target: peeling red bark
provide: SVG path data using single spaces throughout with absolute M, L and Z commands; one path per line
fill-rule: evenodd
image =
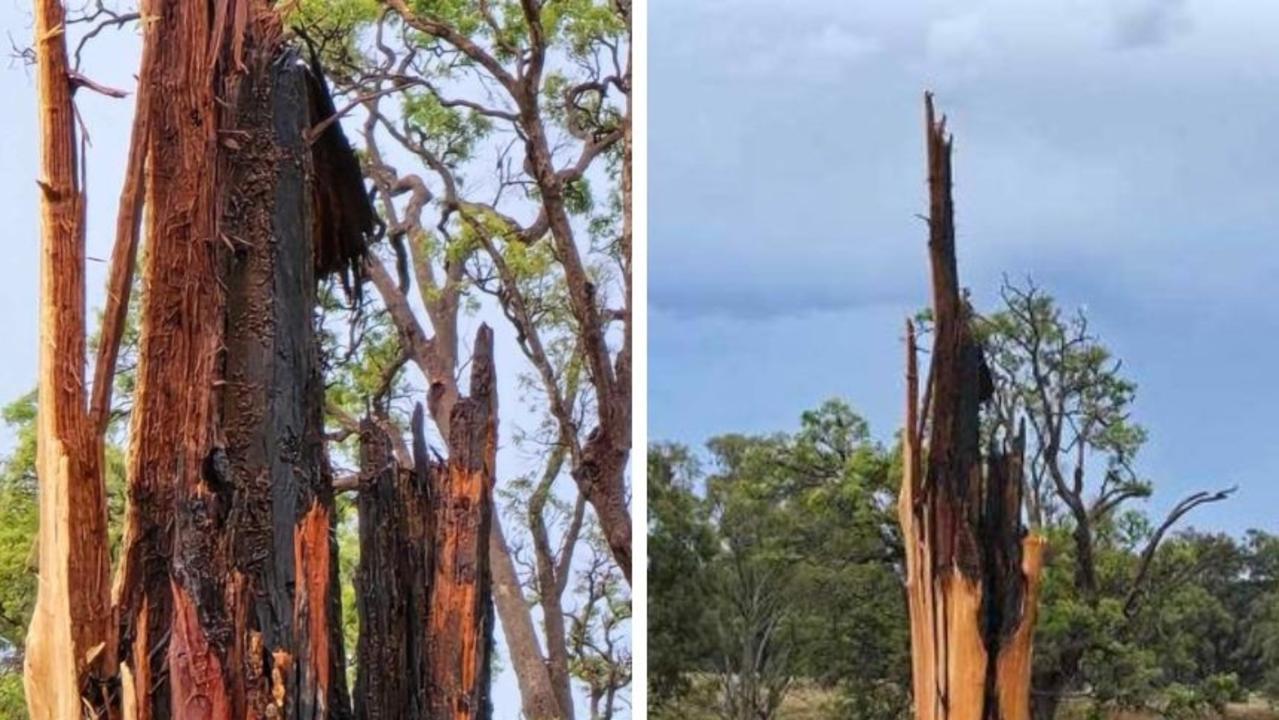
M 85 390 L 85 213 L 65 33 L 65 12 L 59 0 L 40 0 L 35 7 L 35 46 L 40 103 L 41 174 L 37 181 L 41 190 L 40 337 L 36 467 L 39 480 L 39 589 L 27 640 L 24 679 L 30 716 L 38 720 L 71 718 L 87 710 L 111 718 L 116 692 L 114 685 L 115 648 L 110 609 L 108 542 L 102 437 L 88 415 Z
M 350 716 L 336 579 L 332 484 L 323 444 L 323 383 L 314 328 L 316 299 L 314 186 L 331 178 L 316 178 L 306 131 L 311 124 L 308 70 L 284 44 L 276 12 L 263 0 L 222 0 L 210 14 L 196 3 L 154 0 L 155 23 L 146 40 L 156 62 L 142 80 L 158 98 L 149 121 L 147 290 L 143 299 L 142 348 L 134 422 L 126 554 L 119 587 L 129 706 L 133 717 L 342 718 Z
M 142 308 L 141 346 L 130 455 L 130 497 L 125 554 L 119 582 L 123 651 L 129 667 L 126 700 L 140 720 L 172 717 L 183 712 L 193 684 L 184 682 L 191 657 L 177 641 L 191 638 L 191 631 L 176 626 L 179 617 L 187 628 L 193 623 L 190 588 L 178 600 L 173 578 L 182 568 L 175 541 L 179 502 L 186 510 L 185 525 L 199 528 L 208 514 L 202 472 L 214 440 L 213 410 L 224 293 L 218 278 L 217 205 L 219 94 L 224 86 L 219 37 L 230 31 L 223 16 L 216 25 L 202 6 L 175 0 L 151 0 L 143 12 L 154 18 L 146 33 L 147 52 L 154 60 L 140 78 L 152 95 L 166 99 L 150 107 L 147 180 L 148 250 L 143 271 L 146 285 Z M 203 680 L 206 674 L 192 667 L 191 674 Z
M 174 584 L 172 588 L 175 610 L 168 654 L 175 716 L 191 720 L 218 720 L 231 717 L 231 699 L 220 651 L 214 647 L 202 626 L 201 609 L 181 585 Z

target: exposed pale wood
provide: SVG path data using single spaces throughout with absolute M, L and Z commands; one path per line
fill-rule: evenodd
M 41 291 L 36 474 L 39 479 L 39 586 L 27 640 L 24 679 L 30 716 L 37 720 L 73 720 L 87 710 L 111 718 L 115 649 L 109 590 L 109 565 L 102 441 L 90 425 L 86 404 L 85 381 L 84 195 L 79 183 L 79 159 L 65 36 L 65 11 L 60 0 L 37 0 L 35 7 L 35 43 L 40 110 Z
M 930 213 L 929 253 L 932 272 L 934 339 L 922 418 L 914 327 L 907 322 L 907 408 L 903 444 L 903 475 L 898 507 L 905 548 L 915 718 L 922 720 L 1027 720 L 1029 715 L 1031 658 L 1043 540 L 1027 535 L 1022 520 L 1024 431 L 1006 444 L 1011 448 L 1006 454 L 992 446 L 983 457 L 980 447 L 981 411 L 990 394 L 990 375 L 970 326 L 971 312 L 961 291 L 955 254 L 951 172 L 952 144 L 943 120 L 935 119 L 931 96 L 926 96 L 926 110 Z
M 225 14 L 210 15 L 204 7 L 177 0 L 150 0 L 143 13 L 150 18 L 144 41 L 154 62 L 139 80 L 154 97 L 165 99 L 150 106 L 146 179 L 147 249 L 142 270 L 147 285 L 141 306 L 140 351 L 129 457 L 129 509 L 126 521 L 124 556 L 118 582 L 122 635 L 131 683 L 126 689 L 138 720 L 169 718 L 183 711 L 184 690 L 221 698 L 227 692 L 220 672 L 210 673 L 209 665 L 187 668 L 208 641 L 197 622 L 175 627 L 178 618 L 191 618 L 192 597 L 176 592 L 169 559 L 173 558 L 177 503 L 193 508 L 214 502 L 201 480 L 201 469 L 214 441 L 214 386 L 220 379 L 218 369 L 224 295 L 218 276 L 217 165 L 219 106 L 218 38 L 224 35 Z M 198 553 L 197 547 L 183 548 L 189 557 Z
M 997 670 L 999 677 L 999 702 L 1002 720 L 1029 720 L 1031 716 L 1030 693 L 1022 690 L 1031 686 L 1033 651 L 1033 633 L 1038 614 L 1038 601 L 1046 539 L 1037 535 L 1030 535 L 1023 541 L 1023 572 L 1027 580 L 1023 620 L 999 657 Z

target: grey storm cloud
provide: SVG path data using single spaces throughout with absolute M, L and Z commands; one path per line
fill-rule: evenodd
M 1143 281 L 1162 279 L 1240 293 L 1253 286 L 1229 278 L 1256 276 L 1254 239 L 1279 231 L 1270 213 L 1259 213 L 1279 191 L 1279 147 L 1260 141 L 1279 120 L 1279 64 L 1259 62 L 1266 45 L 1241 38 L 1241 28 L 1279 19 L 1279 8 L 1262 14 L 1184 0 L 1086 0 L 1027 3 L 1010 0 L 948 4 L 944 10 L 803 0 L 791 15 L 754 0 L 685 3 L 657 0 L 650 9 L 650 299 L 666 313 L 764 317 L 861 306 L 916 297 L 924 274 L 921 93 L 934 89 L 956 132 L 956 189 L 962 260 L 973 270 L 969 282 L 997 281 L 1000 274 L 1084 269 L 1137 297 L 1154 292 Z M 1149 257 L 1177 257 L 1187 264 L 1150 270 Z M 1218 268 L 1193 274 L 1178 267 Z
M 1119 46 L 1125 48 L 1137 48 L 1161 45 L 1179 34 L 1190 30 L 1190 22 L 1186 10 L 1186 0 L 1125 0 L 1114 5 L 1115 39 Z
M 1272 525 L 1279 457 L 1264 412 L 1277 401 L 1270 377 L 1279 329 L 1272 278 L 1279 276 L 1278 145 L 1270 140 L 1279 121 L 1279 54 L 1259 28 L 1279 25 L 1279 4 L 1242 0 L 927 0 L 905 3 L 828 0 L 652 0 L 650 7 L 649 216 L 650 348 L 650 437 L 695 442 L 725 431 L 773 432 L 829 396 L 847 397 L 887 443 L 901 419 L 902 319 L 927 301 L 921 123 L 921 91 L 934 89 L 956 135 L 956 198 L 960 272 L 980 308 L 992 308 L 1001 277 L 1032 278 L 1069 308 L 1087 305 L 1095 327 L 1140 386 L 1138 416 L 1153 438 L 1142 454 L 1143 473 L 1160 479 L 1154 512 L 1203 483 L 1239 482 L 1250 499 L 1197 514 L 1196 524 L 1234 529 Z M 1204 453 L 1217 446 L 1250 448 L 1246 453 Z

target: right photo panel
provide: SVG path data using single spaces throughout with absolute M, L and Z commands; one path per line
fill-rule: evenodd
M 889 3 L 834 0 L 653 2 L 649 10 L 650 272 L 647 623 L 649 717 L 738 720 L 1030 720 L 1279 719 L 1279 396 L 1273 376 L 1279 344 L 1279 47 L 1262 28 L 1279 26 L 1279 6 L 1261 2 L 1178 0 L 1011 0 Z

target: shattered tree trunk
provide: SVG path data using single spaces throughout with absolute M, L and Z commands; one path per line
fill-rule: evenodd
M 65 34 L 65 16 L 61 0 L 40 0 L 34 8 L 41 133 L 41 235 L 40 354 L 38 387 L 37 474 L 39 481 L 39 590 L 27 640 L 24 678 L 30 716 L 36 720 L 71 719 L 91 711 L 95 717 L 108 717 L 115 653 L 110 600 L 110 569 L 102 438 L 89 418 L 85 385 L 85 217 Z
M 937 123 L 929 95 L 926 120 L 930 205 L 930 253 L 935 327 L 931 367 L 922 411 L 919 404 L 914 331 L 908 323 L 907 408 L 904 447 L 904 471 L 899 510 L 905 543 L 915 715 L 919 720 L 1029 720 L 1031 655 L 1043 540 L 1028 535 L 1021 521 L 1024 435 L 1003 439 L 1008 452 L 1000 452 L 993 441 L 984 459 L 981 450 L 981 409 L 991 392 L 989 371 L 971 328 L 971 311 L 960 290 L 955 252 L 951 176 L 951 139 L 947 136 L 944 119 Z
M 474 341 L 469 396 L 458 400 L 451 410 L 448 442 L 450 456 L 433 499 L 434 512 L 433 575 L 430 591 L 429 646 L 432 652 L 430 667 L 431 717 L 438 720 L 490 719 L 489 679 L 493 626 L 489 549 L 497 441 L 497 403 L 492 329 L 482 324 Z
M 313 323 L 319 238 L 312 198 L 316 179 L 305 133 L 310 125 L 307 70 L 283 44 L 279 19 L 263 0 L 222 0 L 212 9 L 186 0 L 152 0 L 145 42 L 155 61 L 141 78 L 156 99 L 149 122 L 147 198 L 148 230 L 139 371 L 131 434 L 129 503 L 124 558 L 117 584 L 125 710 L 130 718 L 340 718 L 349 716 L 336 579 L 332 485 L 323 445 L 323 388 Z
M 431 534 L 433 515 L 430 503 L 430 484 L 439 468 L 432 468 L 425 457 L 415 456 L 413 470 L 402 469 L 396 460 L 386 429 L 368 417 L 360 425 L 360 489 L 358 498 L 360 558 L 356 579 L 356 597 L 360 631 L 357 644 L 356 720 L 405 720 L 427 716 L 426 682 L 429 650 L 427 641 L 428 595 L 430 586 Z M 420 416 L 414 419 L 415 430 L 420 427 Z
M 414 468 L 399 469 L 384 429 L 370 418 L 361 423 L 361 473 L 359 499 L 361 557 L 356 584 L 360 624 L 356 689 L 356 718 L 371 720 L 406 720 L 425 717 L 434 720 L 486 720 L 492 715 L 489 674 L 494 619 L 489 556 L 497 433 L 497 405 L 491 328 L 480 326 L 474 345 L 469 396 L 457 399 L 450 412 L 448 438 L 449 459 L 443 463 L 432 462 L 424 439 L 424 408 L 417 406 L 412 423 Z

